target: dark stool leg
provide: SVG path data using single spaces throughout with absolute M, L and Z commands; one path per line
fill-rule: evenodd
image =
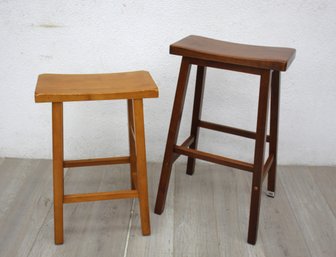
M 158 190 L 155 208 L 155 213 L 160 214 L 163 212 L 166 200 L 167 193 L 173 160 L 173 148 L 176 143 L 180 126 L 180 123 L 182 115 L 186 92 L 187 86 L 190 70 L 190 63 L 187 59 L 183 57 L 181 63 L 179 75 L 173 107 L 170 124 L 164 157 L 159 185 Z
M 128 114 L 128 123 L 129 139 L 129 143 L 130 163 L 130 168 L 131 188 L 134 189 L 136 188 L 136 157 L 135 142 L 135 138 L 134 119 L 134 111 L 133 102 L 132 98 L 127 100 Z
M 259 220 L 260 204 L 261 193 L 262 179 L 262 175 L 264 164 L 264 154 L 266 138 L 267 124 L 267 117 L 269 94 L 270 81 L 271 71 L 266 71 L 261 74 L 260 90 L 259 92 L 258 115 L 257 122 L 256 141 L 255 148 L 254 165 L 251 196 L 250 211 L 249 225 L 248 234 L 248 244 L 255 244 L 257 239 L 258 225 Z
M 197 148 L 199 132 L 199 129 L 198 124 L 201 117 L 203 99 L 204 85 L 206 74 L 206 67 L 202 66 L 198 66 L 197 71 L 196 82 L 194 100 L 192 122 L 190 135 L 195 137 L 194 138 L 194 142 L 190 145 L 190 148 L 195 149 Z M 188 157 L 187 167 L 187 171 L 186 173 L 191 176 L 194 172 L 195 166 L 195 158 Z
M 53 150 L 53 186 L 54 208 L 54 238 L 55 244 L 63 244 L 63 207 L 64 185 L 63 160 L 64 159 L 63 146 L 63 103 L 52 103 L 52 128 Z
M 144 126 L 143 103 L 143 99 L 134 99 L 134 109 L 135 131 L 135 137 L 136 137 L 135 141 L 137 157 L 136 158 L 137 174 L 136 187 L 139 194 L 140 213 L 142 232 L 143 235 L 150 235 L 150 220 L 149 213 L 148 194 L 147 177 L 146 158 L 145 137 Z
M 273 198 L 275 194 L 276 180 L 277 157 L 278 128 L 279 112 L 280 89 L 280 71 L 273 71 L 272 77 L 271 92 L 271 96 L 270 119 L 270 137 L 269 154 L 274 156 L 273 162 L 268 173 L 268 184 L 267 188 L 268 190 L 267 195 Z

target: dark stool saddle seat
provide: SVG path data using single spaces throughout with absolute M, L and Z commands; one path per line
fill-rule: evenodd
M 288 48 L 261 46 L 234 43 L 193 35 L 191 35 L 175 43 L 170 46 L 170 53 L 176 55 L 211 61 L 221 62 L 229 64 L 240 65 L 250 67 L 275 70 L 286 71 L 289 66 L 295 57 L 295 49 Z
M 171 54 L 182 56 L 180 69 L 166 146 L 155 208 L 155 213 L 161 214 L 164 209 L 172 166 L 180 155 L 188 156 L 187 169 L 187 174 L 192 175 L 195 169 L 195 159 L 198 159 L 247 171 L 252 173 L 251 201 L 248 234 L 248 243 L 256 244 L 259 219 L 262 184 L 267 175 L 268 180 L 267 184 L 268 196 L 274 197 L 275 193 L 276 177 L 279 106 L 280 88 L 280 73 L 287 70 L 295 57 L 295 49 L 289 48 L 260 46 L 232 43 L 199 36 L 191 35 L 171 45 L 170 50 Z M 257 122 L 255 131 L 249 131 L 203 120 L 201 116 L 206 74 L 207 67 L 217 68 L 256 75 L 260 77 Z M 255 140 L 254 155 L 254 162 L 246 162 L 202 151 L 197 148 L 200 128 L 222 132 Z M 193 110 L 190 135 L 180 146 L 177 142 L 190 71 L 192 65 L 197 65 Z M 268 135 L 267 122 L 268 110 L 270 110 L 269 129 Z M 267 142 L 268 144 L 268 156 L 265 156 Z

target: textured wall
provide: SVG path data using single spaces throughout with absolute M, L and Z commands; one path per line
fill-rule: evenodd
M 335 54 L 336 48 L 336 2 L 331 0 L 268 1 L 264 0 L 227 1 L 223 0 L 204 1 L 178 0 L 116 1 L 44 0 L 0 0 L 0 90 L 0 156 L 51 158 L 51 104 L 35 104 L 33 96 L 37 76 L 41 73 L 103 73 L 143 69 L 150 70 L 160 89 L 160 98 L 145 100 L 146 135 L 148 159 L 158 161 L 162 159 L 178 71 L 180 58 L 168 54 L 168 45 L 189 34 L 196 34 L 235 42 L 293 47 L 297 49 L 297 57 L 287 73 L 283 74 L 282 82 L 279 151 L 279 159 L 281 164 L 336 164 L 334 149 L 336 145 L 335 121 L 336 95 L 334 74 L 336 70 Z M 114 155 L 127 153 L 126 104 L 122 101 L 107 102 L 65 103 L 65 154 L 67 158 Z M 254 130 L 255 126 L 258 88 L 258 79 L 254 76 L 209 69 L 204 103 L 203 118 L 207 120 Z M 249 140 L 208 131 L 201 131 L 200 149 L 248 160 L 252 158 L 253 143 Z M 188 135 L 193 88 L 190 85 L 181 128 L 180 142 Z M 190 83 L 194 82 L 195 68 Z

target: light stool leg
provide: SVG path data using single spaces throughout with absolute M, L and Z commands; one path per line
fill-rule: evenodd
M 194 149 L 198 148 L 197 147 L 198 142 L 199 130 L 198 124 L 201 117 L 203 99 L 204 85 L 206 74 L 206 67 L 202 66 L 198 66 L 197 70 L 196 81 L 193 109 L 192 122 L 190 135 L 194 136 L 194 141 L 190 146 L 189 148 Z M 195 168 L 195 158 L 189 157 L 188 156 L 187 168 L 187 172 L 185 172 L 189 175 L 193 175 Z
M 250 209 L 249 225 L 248 232 L 248 243 L 253 245 L 256 243 L 258 230 L 259 219 L 260 207 L 262 180 L 262 176 L 264 164 L 264 154 L 266 139 L 268 106 L 269 96 L 270 81 L 271 71 L 266 71 L 261 74 L 258 109 L 257 127 L 255 148 L 254 163 L 251 198 Z
M 273 162 L 268 173 L 268 184 L 267 188 L 268 190 L 267 195 L 273 198 L 275 194 L 276 182 L 277 157 L 278 128 L 279 112 L 280 90 L 280 71 L 273 71 L 272 77 L 271 90 L 270 125 L 270 134 L 269 155 L 273 154 L 274 156 Z
M 136 159 L 137 175 L 137 188 L 139 195 L 140 211 L 141 223 L 142 231 L 143 235 L 150 235 L 150 224 L 149 209 L 148 196 L 147 177 L 146 158 L 145 137 L 144 126 L 143 103 L 143 99 L 134 99 L 135 137 L 136 137 L 135 141 L 137 157 Z
M 63 148 L 63 103 L 52 103 L 52 127 L 53 149 L 53 185 L 54 207 L 54 236 L 55 244 L 63 244 L 63 206 L 64 184 L 63 161 L 64 157 Z
M 174 101 L 173 107 L 168 134 L 163 162 L 157 196 L 155 208 L 154 212 L 157 214 L 161 214 L 164 210 L 167 194 L 171 172 L 173 161 L 174 154 L 173 149 L 176 144 L 178 136 L 185 98 L 191 64 L 189 62 L 187 58 L 182 58 L 177 86 Z
M 129 141 L 129 145 L 130 161 L 130 165 L 131 175 L 130 173 L 131 181 L 131 188 L 134 189 L 136 188 L 136 158 L 135 139 L 134 119 L 134 109 L 133 102 L 132 98 L 127 100 L 128 114 L 128 121 Z

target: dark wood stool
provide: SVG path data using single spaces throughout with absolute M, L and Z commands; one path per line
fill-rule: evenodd
M 70 203 L 117 199 L 132 198 L 139 198 L 140 214 L 142 231 L 143 235 L 150 235 L 150 223 L 148 201 L 146 158 L 144 126 L 143 103 L 143 98 L 149 98 L 158 97 L 158 89 L 149 73 L 144 71 L 138 71 L 136 72 L 129 72 L 109 74 L 61 75 L 63 74 L 43 74 L 39 76 L 35 93 L 35 102 L 52 102 L 52 123 L 53 155 L 53 181 L 54 203 L 54 236 L 55 244 L 63 244 L 63 204 Z M 63 147 L 63 102 L 69 101 L 110 100 L 117 100 L 122 99 L 127 100 L 128 112 L 128 123 L 130 154 L 129 156 L 80 160 L 64 160 Z M 64 168 L 101 165 L 119 164 L 128 163 L 130 164 L 131 189 L 108 192 L 87 193 L 64 195 Z
M 198 36 L 188 36 L 170 46 L 170 54 L 182 55 L 182 59 L 171 118 L 160 180 L 155 209 L 155 213 L 161 214 L 164 209 L 172 166 L 175 160 L 181 155 L 188 155 L 187 174 L 191 175 L 195 172 L 195 158 L 248 171 L 253 173 L 248 238 L 248 243 L 252 244 L 256 243 L 258 227 L 262 181 L 268 172 L 268 195 L 274 197 L 276 177 L 277 153 L 278 123 L 279 101 L 280 71 L 286 71 L 295 56 L 295 49 L 288 48 L 268 47 L 239 44 L 221 41 Z M 210 67 L 260 75 L 260 85 L 256 133 L 232 127 L 216 124 L 201 120 L 201 113 L 206 67 Z M 196 150 L 198 140 L 199 128 L 204 128 L 250 138 L 255 140 L 254 163 L 249 163 L 240 161 Z M 179 131 L 191 65 L 197 65 L 197 74 L 190 136 L 180 145 L 176 145 Z M 267 119 L 269 97 L 271 100 L 270 109 L 270 135 L 267 135 Z M 264 163 L 265 142 L 269 142 L 269 156 Z M 268 95 L 271 90 L 271 96 Z

